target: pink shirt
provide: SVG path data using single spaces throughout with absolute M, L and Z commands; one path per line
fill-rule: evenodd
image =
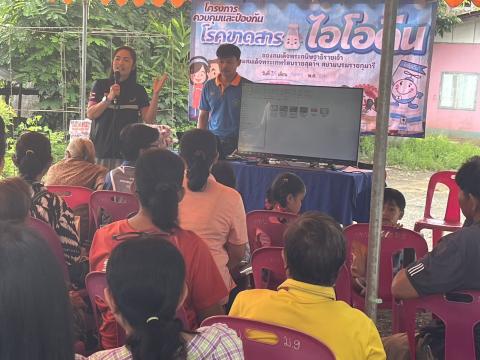
M 188 179 L 184 180 L 185 195 L 179 205 L 179 219 L 181 228 L 193 231 L 206 242 L 229 291 L 236 286 L 226 265 L 229 259 L 228 254 L 225 248 L 226 243 L 237 245 L 247 244 L 248 240 L 246 225 L 246 217 L 243 202 L 239 193 L 235 190 L 219 183 L 210 175 L 204 190 L 199 192 L 193 192 L 189 190 L 187 185 Z

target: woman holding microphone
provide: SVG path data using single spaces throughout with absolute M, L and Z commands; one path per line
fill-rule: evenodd
M 120 166 L 122 160 L 119 147 L 119 134 L 126 125 L 142 121 L 149 124 L 154 122 L 158 103 L 159 94 L 167 78 L 166 74 L 154 80 L 152 98 L 150 103 L 145 88 L 137 83 L 136 53 L 133 48 L 126 46 L 121 46 L 114 51 L 111 70 L 109 79 L 101 79 L 96 81 L 90 94 L 87 112 L 87 117 L 93 121 L 90 133 L 90 137 L 96 148 L 97 162 L 110 169 Z

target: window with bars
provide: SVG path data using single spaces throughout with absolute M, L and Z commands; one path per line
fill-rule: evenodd
M 442 73 L 439 108 L 462 110 L 475 110 L 478 86 L 478 81 L 479 75 L 474 73 L 449 73 L 446 72 Z

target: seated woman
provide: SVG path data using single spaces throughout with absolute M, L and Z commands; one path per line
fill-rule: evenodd
M 211 168 L 218 157 L 217 142 L 214 134 L 209 131 L 201 129 L 193 129 L 183 134 L 180 143 L 180 155 L 185 162 L 187 169 L 184 183 L 185 195 L 180 204 L 179 213 L 180 224 L 183 228 L 193 231 L 201 237 L 208 246 L 213 257 L 222 275 L 228 290 L 232 290 L 235 285 L 229 270 L 236 268 L 244 257 L 248 241 L 246 225 L 246 217 L 242 198 L 236 190 L 219 183 L 210 174 Z
M 67 147 L 65 154 L 65 158 L 50 167 L 44 179 L 45 185 L 57 185 L 80 186 L 95 190 L 102 189 L 107 169 L 101 165 L 95 164 L 95 149 L 92 141 L 85 138 L 75 138 L 70 141 Z
M 32 190 L 32 202 L 30 211 L 31 216 L 50 224 L 58 235 L 62 244 L 67 265 L 72 265 L 80 260 L 80 247 L 78 235 L 74 220 L 74 215 L 72 211 L 61 197 L 48 191 L 40 181 L 50 166 L 52 162 L 51 148 L 49 139 L 43 134 L 35 132 L 26 132 L 19 137 L 17 141 L 13 161 L 19 171 L 20 175 L 30 186 Z
M 184 175 L 184 165 L 179 156 L 167 150 L 153 149 L 141 155 L 136 164 L 135 173 L 135 185 L 140 204 L 140 211 L 131 218 L 118 221 L 100 228 L 95 234 L 89 256 L 91 271 L 105 271 L 112 250 L 124 240 L 134 237 L 139 233 L 155 233 L 167 238 L 178 248 L 185 260 L 187 276 L 186 281 L 188 292 L 184 303 L 184 307 L 189 327 L 194 330 L 206 317 L 224 313 L 220 301 L 228 296 L 228 292 L 206 245 L 195 233 L 183 229 L 178 226 L 178 203 L 183 194 L 182 184 Z M 118 346 L 116 342 L 115 321 L 111 313 L 107 311 L 103 315 L 103 323 L 100 331 L 103 348 L 107 349 Z
M 10 222 L 0 221 L 0 346 L 0 359 L 30 360 L 61 359 L 74 360 L 74 340 L 71 311 L 66 287 L 60 267 L 46 243 L 34 233 L 24 226 L 14 224 Z
M 180 320 L 175 317 L 177 309 L 181 306 L 188 293 L 185 275 L 186 270 L 182 255 L 172 243 L 158 235 L 141 235 L 133 241 L 125 241 L 113 250 L 107 265 L 107 277 L 108 287 L 105 291 L 106 300 L 117 321 L 124 329 L 127 335 L 126 346 L 97 353 L 89 357 L 89 360 L 112 359 L 122 360 L 171 359 L 243 359 L 242 343 L 234 331 L 222 324 L 199 328 L 196 332 L 185 331 Z
M 24 223 L 30 215 L 31 201 L 31 190 L 28 184 L 22 179 L 18 177 L 14 177 L 0 180 L 0 219 L 3 221 L 9 221 L 17 223 Z

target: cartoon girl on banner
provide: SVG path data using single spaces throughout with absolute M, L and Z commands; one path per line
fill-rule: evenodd
M 423 132 L 423 122 L 422 118 L 423 106 L 419 106 L 424 94 L 418 90 L 421 82 L 426 74 L 424 70 L 427 66 L 402 60 L 393 74 L 391 95 L 393 100 L 390 105 L 390 117 L 392 120 L 391 127 L 396 128 L 400 133 L 404 132 L 406 133 L 419 132 Z
M 208 80 L 208 76 L 209 68 L 208 60 L 202 56 L 196 56 L 191 59 L 189 63 L 190 83 L 192 86 L 190 93 L 189 106 L 189 117 L 191 121 L 197 121 L 199 113 L 199 108 L 202 90 L 205 82 Z

